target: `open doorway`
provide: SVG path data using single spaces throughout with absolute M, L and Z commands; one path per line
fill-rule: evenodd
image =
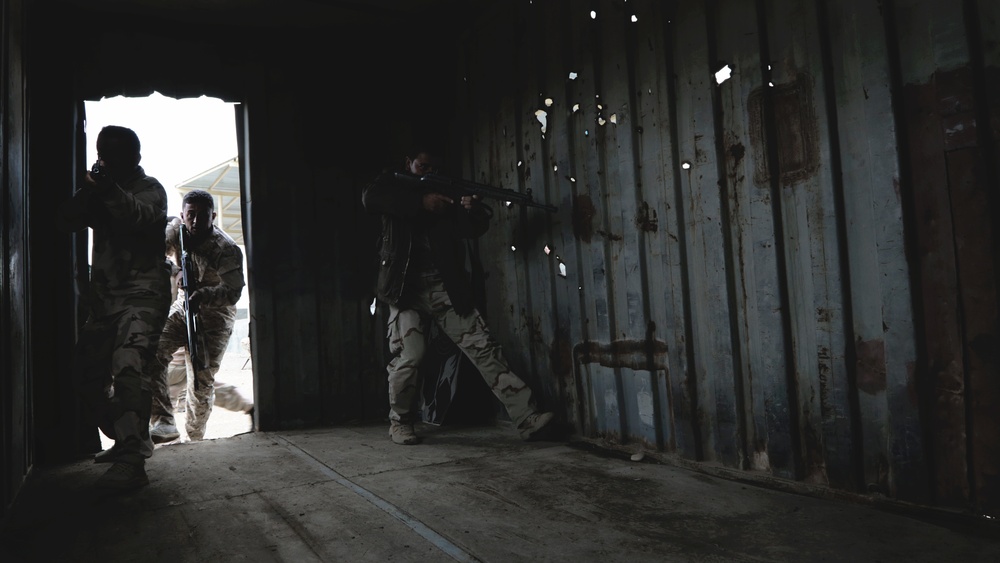
M 184 195 L 194 189 L 211 193 L 216 213 L 215 227 L 225 232 L 242 249 L 244 260 L 243 266 L 244 278 L 248 272 L 244 242 L 235 113 L 232 103 L 210 97 L 175 99 L 156 93 L 147 97 L 117 97 L 85 102 L 88 164 L 96 161 L 96 137 L 105 125 L 118 125 L 134 129 L 141 142 L 141 165 L 147 174 L 159 180 L 167 192 L 169 217 L 180 217 Z M 217 385 L 226 384 L 225 393 L 236 393 L 245 400 L 240 408 L 253 404 L 253 375 L 249 345 L 249 288 L 245 286 L 236 307 L 236 322 L 215 378 Z M 217 399 L 205 429 L 205 440 L 228 437 L 252 430 L 252 418 L 246 411 L 223 409 Z M 159 445 L 187 441 L 184 400 L 176 401 L 174 417 L 180 438 Z M 106 450 L 114 442 L 101 434 L 102 445 Z M 183 354 L 175 355 L 175 365 L 179 359 L 183 371 Z

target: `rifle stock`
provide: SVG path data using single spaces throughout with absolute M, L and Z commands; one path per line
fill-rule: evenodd
M 193 274 L 193 265 L 191 257 L 187 249 L 186 238 L 186 228 L 182 225 L 179 230 L 179 237 L 181 253 L 181 286 L 184 292 L 184 304 L 187 335 L 187 348 L 191 363 L 195 371 L 206 368 L 199 348 L 198 315 L 190 303 L 190 295 L 194 291 Z
M 418 176 L 402 173 L 396 173 L 395 178 L 411 182 L 418 182 L 426 186 L 428 190 L 444 194 L 455 198 L 467 195 L 478 195 L 482 197 L 500 200 L 530 207 L 540 208 L 552 213 L 557 212 L 557 207 L 546 203 L 534 201 L 530 188 L 524 193 L 504 188 L 500 188 L 465 180 L 453 178 L 434 173 Z

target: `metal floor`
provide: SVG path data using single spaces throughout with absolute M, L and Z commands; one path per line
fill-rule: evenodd
M 408 447 L 391 444 L 384 424 L 301 431 L 241 434 L 235 437 L 160 447 L 146 466 L 152 484 L 132 493 L 103 494 L 91 486 L 105 468 L 88 459 L 35 472 L 21 491 L 3 525 L 0 561 L 155 562 L 282 561 L 297 562 L 411 561 L 420 562 L 453 561 L 518 562 L 523 561 L 758 561 L 945 562 L 1000 561 L 1000 535 L 992 524 L 921 518 L 876 507 L 767 489 L 649 460 L 631 461 L 627 456 L 607 455 L 571 442 L 521 442 L 509 425 L 476 428 L 419 426 L 425 443 Z

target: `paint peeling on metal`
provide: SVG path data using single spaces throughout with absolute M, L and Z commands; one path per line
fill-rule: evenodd
M 732 159 L 731 164 L 734 170 L 739 164 L 742 160 L 745 155 L 745 147 L 742 143 L 738 143 L 731 144 L 728 150 L 729 155 Z
M 812 93 L 812 78 L 806 73 L 799 72 L 793 82 L 781 84 L 769 89 L 767 97 L 763 88 L 757 88 L 749 95 L 747 103 L 750 123 L 750 135 L 755 165 L 754 182 L 761 187 L 769 182 L 772 173 L 768 168 L 766 129 L 764 125 L 765 108 L 764 104 L 771 101 L 773 114 L 782 118 L 774 121 L 780 179 L 784 186 L 798 182 L 815 175 L 820 165 L 819 133 Z
M 832 355 L 829 348 L 825 346 L 820 346 L 818 353 L 818 378 L 821 401 L 820 405 L 821 409 L 821 415 L 824 420 L 828 420 L 830 416 L 836 414 L 836 406 L 829 402 L 833 396 L 830 387 L 830 375 L 832 371 L 831 361 Z
M 864 341 L 859 339 L 856 344 L 857 370 L 857 384 L 859 391 L 873 395 L 886 390 L 886 358 L 884 342 L 880 339 Z
M 765 471 L 770 472 L 771 466 L 766 446 L 761 444 L 756 451 L 752 452 L 750 459 L 750 469 L 757 471 Z
M 646 232 L 656 232 L 658 229 L 658 219 L 656 209 L 651 207 L 647 202 L 643 201 L 639 207 L 636 219 L 636 223 L 640 230 Z

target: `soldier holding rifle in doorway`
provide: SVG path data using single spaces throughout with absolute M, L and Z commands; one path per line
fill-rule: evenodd
M 167 254 L 184 274 L 181 288 L 170 309 L 157 350 L 158 370 L 154 377 L 154 389 L 150 433 L 154 443 L 166 443 L 181 437 L 175 423 L 168 371 L 174 353 L 180 348 L 185 348 L 190 369 L 186 384 L 185 427 L 189 440 L 196 441 L 203 439 L 215 399 L 216 385 L 215 379 L 234 328 L 237 310 L 236 306 L 245 285 L 242 251 L 232 238 L 214 224 L 216 217 L 213 195 L 203 190 L 192 190 L 183 196 L 181 217 L 173 219 L 166 228 Z M 244 405 L 248 413 L 252 408 L 252 402 Z
M 156 371 L 155 353 L 170 302 L 170 267 L 164 259 L 165 248 L 163 234 L 166 221 L 167 199 L 163 186 L 140 167 L 140 141 L 132 129 L 111 125 L 100 130 L 96 141 L 98 161 L 85 176 L 82 187 L 58 209 L 62 227 L 72 232 L 91 227 L 94 235 L 89 286 L 85 301 L 90 311 L 76 343 L 74 362 L 75 382 L 99 429 L 115 442 L 111 448 L 94 456 L 96 462 L 113 464 L 97 481 L 97 487 L 111 489 L 133 489 L 149 484 L 144 462 L 154 452 L 148 430 L 151 400 L 151 374 Z

